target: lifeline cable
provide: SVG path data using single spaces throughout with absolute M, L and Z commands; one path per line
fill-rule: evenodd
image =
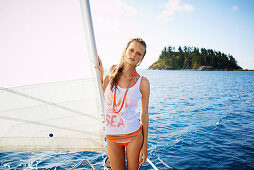
M 158 160 L 164 165 L 168 168 L 170 169 L 174 169 L 165 163 L 158 157 Z
M 83 163 L 86 161 L 91 167 L 93 170 L 95 170 L 94 166 L 92 164 L 89 160 L 83 159 L 85 160 L 81 161 L 72 168 L 71 170 L 75 170 L 77 168 Z

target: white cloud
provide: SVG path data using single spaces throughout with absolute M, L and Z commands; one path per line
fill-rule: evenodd
M 123 16 L 132 15 L 136 15 L 137 13 L 136 9 L 132 6 L 125 3 L 119 0 L 117 0 L 116 3 L 117 9 L 116 7 L 117 11 L 117 14 Z
M 128 16 L 136 15 L 137 13 L 136 9 L 132 6 L 123 2 L 120 0 L 93 0 L 89 2 L 91 2 L 92 10 L 93 10 L 95 14 L 100 15 L 105 17 L 109 17 Z
M 194 7 L 192 5 L 186 4 L 182 4 L 181 5 L 180 0 L 168 0 L 168 2 L 164 4 L 165 10 L 163 11 L 162 12 L 158 17 L 158 19 L 172 20 L 173 18 L 172 16 L 177 12 L 181 12 L 183 11 L 190 12 L 194 10 Z
M 239 10 L 238 9 L 238 6 L 236 5 L 231 8 L 235 11 Z

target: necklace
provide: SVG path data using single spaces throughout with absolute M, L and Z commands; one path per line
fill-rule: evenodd
M 136 70 L 134 70 L 132 78 L 129 84 L 127 89 L 126 89 L 122 103 L 120 108 L 117 112 L 115 108 L 116 102 L 116 90 L 117 84 L 115 84 L 114 98 L 113 103 L 113 109 L 114 113 L 119 113 L 123 107 L 126 96 L 130 86 L 133 79 L 137 74 Z

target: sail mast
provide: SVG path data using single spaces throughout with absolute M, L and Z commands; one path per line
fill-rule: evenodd
M 80 0 L 81 12 L 83 22 L 85 33 L 86 42 L 90 60 L 91 60 L 93 66 L 97 66 L 98 64 L 97 51 L 95 37 L 94 32 L 92 19 L 90 5 L 89 0 Z M 93 67 L 92 69 L 91 67 L 91 71 L 95 70 L 96 78 L 97 83 L 100 97 L 100 103 L 103 114 L 104 121 L 105 119 L 104 100 L 104 94 L 102 89 L 102 85 L 99 71 Z M 107 152 L 107 150 L 104 151 Z M 104 140 L 103 138 L 102 140 Z
M 85 29 L 87 46 L 91 61 L 93 62 L 94 66 L 97 66 L 98 64 L 96 43 L 94 33 L 92 18 L 91 13 L 90 5 L 89 0 L 80 0 L 81 8 L 81 13 L 83 21 L 84 29 Z M 101 100 L 100 99 L 103 113 L 103 115 L 105 115 L 104 108 L 104 95 L 102 89 L 102 85 L 100 80 L 101 80 L 99 71 L 96 68 L 96 75 L 98 86 L 99 91 Z

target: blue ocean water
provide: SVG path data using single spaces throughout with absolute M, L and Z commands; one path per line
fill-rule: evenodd
M 161 160 L 173 169 L 254 169 L 254 72 L 214 71 L 187 71 L 145 70 L 141 69 L 137 71 L 149 79 L 151 86 L 151 91 L 149 109 L 150 120 L 149 129 L 149 145 L 148 150 L 150 160 L 160 169 L 168 169 L 160 160 Z M 101 152 L 13 152 L 11 153 L 0 153 L 0 169 L 70 169 L 81 160 L 86 159 L 90 160 L 96 169 L 103 169 L 102 162 L 106 155 Z M 141 169 L 152 169 L 152 167 L 146 162 Z M 85 169 L 90 169 L 88 164 L 84 163 L 81 167 Z

